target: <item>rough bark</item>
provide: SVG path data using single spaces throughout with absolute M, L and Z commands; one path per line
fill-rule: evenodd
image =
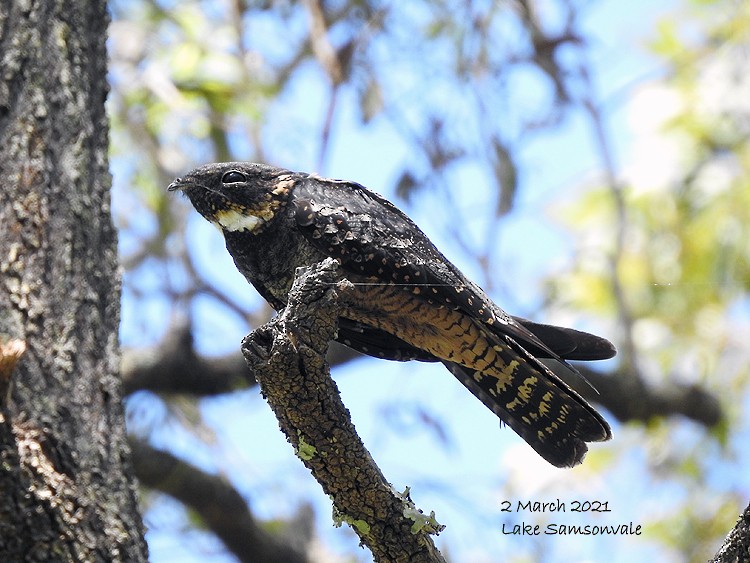
M 742 563 L 750 561 L 750 505 L 748 505 L 734 527 L 727 536 L 724 543 L 715 556 L 710 563 Z
M 105 39 L 108 20 L 105 3 L 98 0 L 3 1 L 0 10 L 0 179 L 0 330 L 6 343 L 15 342 L 26 350 L 4 379 L 10 394 L 3 394 L 0 420 L 0 561 L 146 561 L 146 549 L 128 457 L 120 390 L 118 336 L 120 296 L 115 233 L 110 216 L 107 122 L 104 105 L 107 92 Z
M 346 282 L 339 279 L 337 261 L 327 260 L 299 274 L 290 293 L 287 308 L 276 318 L 256 330 L 243 341 L 242 350 L 263 394 L 277 417 L 280 427 L 302 461 L 332 499 L 337 522 L 349 524 L 372 553 L 376 561 L 399 562 L 427 562 L 444 561 L 429 535 L 442 530 L 432 514 L 428 516 L 417 509 L 408 497 L 408 491 L 401 495 L 388 483 L 359 438 L 333 381 L 325 357 L 329 342 L 335 337 L 339 295 L 347 292 Z

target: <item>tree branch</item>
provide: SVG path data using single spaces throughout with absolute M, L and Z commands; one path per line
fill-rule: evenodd
M 308 560 L 302 551 L 290 546 L 290 542 L 272 535 L 259 526 L 241 495 L 222 477 L 208 474 L 166 452 L 155 449 L 142 441 L 131 439 L 132 459 L 136 475 L 142 484 L 171 496 L 196 512 L 208 527 L 241 562 L 267 561 L 282 561 L 292 563 L 303 563 Z M 309 537 L 295 543 L 306 544 Z
M 145 390 L 164 393 L 181 393 L 197 395 L 212 395 L 229 392 L 241 388 L 249 386 L 253 378 L 248 378 L 247 367 L 240 353 L 218 358 L 205 358 L 198 355 L 193 346 L 193 340 L 189 325 L 174 327 L 158 345 L 148 349 L 130 350 L 123 354 L 121 369 L 123 381 L 123 394 L 126 396 L 138 390 Z
M 198 355 L 193 346 L 192 336 L 188 326 L 174 327 L 159 345 L 148 349 L 126 351 L 122 360 L 123 392 L 126 396 L 138 390 L 147 390 L 159 393 L 180 393 L 200 396 L 221 394 L 256 385 L 256 380 L 240 352 L 216 358 L 208 358 Z M 639 380 L 638 392 L 633 392 L 633 378 L 623 371 L 604 374 L 578 364 L 578 369 L 598 392 L 594 392 L 577 377 L 571 377 L 564 369 L 556 372 L 588 400 L 603 406 L 622 422 L 633 420 L 645 422 L 654 417 L 682 415 L 707 427 L 715 426 L 723 417 L 720 402 L 713 394 L 696 385 L 684 385 L 674 382 L 660 387 L 648 386 Z M 330 365 L 338 365 L 363 356 L 345 346 L 332 341 L 326 359 Z
M 715 556 L 710 563 L 740 563 L 747 560 L 750 553 L 750 505 L 748 505 L 735 526 L 726 537 L 724 543 Z
M 372 552 L 376 561 L 401 562 L 444 561 L 430 537 L 431 533 L 439 533 L 443 527 L 436 522 L 433 514 L 425 517 L 405 495 L 398 494 L 386 480 L 358 436 L 329 371 L 325 356 L 330 341 L 335 338 L 340 296 L 345 298 L 349 283 L 339 278 L 337 261 L 327 260 L 299 273 L 289 295 L 289 305 L 279 316 L 250 334 L 243 342 L 242 351 L 284 433 L 299 457 L 332 499 L 338 520 L 349 524 Z
M 146 390 L 158 393 L 177 393 L 201 396 L 216 395 L 254 386 L 256 382 L 243 357 L 239 351 L 220 357 L 202 357 L 194 349 L 191 328 L 187 325 L 174 326 L 159 344 L 151 348 L 126 350 L 123 354 L 121 370 L 123 382 L 123 394 L 127 396 L 139 390 Z M 327 359 L 332 366 L 342 364 L 363 356 L 340 343 L 332 342 Z
M 660 387 L 648 386 L 639 379 L 618 371 L 606 375 L 578 364 L 576 368 L 592 386 L 587 385 L 578 377 L 566 370 L 557 370 L 556 373 L 588 400 L 603 406 L 622 422 L 636 420 L 644 423 L 655 417 L 681 415 L 710 428 L 719 423 L 724 416 L 719 400 L 712 394 L 696 385 L 688 385 L 672 382 Z M 638 384 L 638 391 L 634 393 L 634 382 Z

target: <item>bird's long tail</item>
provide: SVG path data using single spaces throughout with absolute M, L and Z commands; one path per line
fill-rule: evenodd
M 612 436 L 608 424 L 586 401 L 543 364 L 508 336 L 498 336 L 482 331 L 486 339 L 493 342 L 494 359 L 491 364 L 479 371 L 458 363 L 443 361 L 448 368 L 465 386 L 548 462 L 558 467 L 571 467 L 580 463 L 588 449 L 586 442 L 607 440 Z

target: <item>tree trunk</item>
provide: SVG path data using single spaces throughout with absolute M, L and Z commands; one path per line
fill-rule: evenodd
M 0 561 L 145 561 L 147 552 L 129 462 L 118 372 L 119 284 L 115 234 L 110 215 L 107 120 L 104 105 L 107 92 L 105 43 L 108 20 L 105 3 L 98 0 L 2 0 L 0 14 L 0 248 Z

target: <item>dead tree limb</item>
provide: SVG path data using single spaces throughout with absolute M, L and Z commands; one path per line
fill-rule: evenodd
M 302 461 L 332 499 L 337 522 L 349 524 L 372 553 L 376 561 L 401 562 L 428 562 L 444 561 L 429 535 L 439 533 L 443 527 L 436 522 L 434 514 L 426 515 L 416 508 L 406 492 L 401 495 L 388 483 L 357 434 L 347 409 L 343 404 L 325 358 L 329 343 L 336 335 L 340 299 L 345 299 L 350 286 L 338 273 L 338 262 L 329 259 L 299 273 L 289 295 L 288 306 L 281 314 L 246 337 L 242 345 L 242 351 L 266 399 L 277 417 L 280 427 Z

